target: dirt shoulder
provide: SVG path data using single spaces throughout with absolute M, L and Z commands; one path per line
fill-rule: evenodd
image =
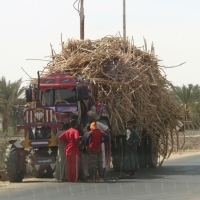
M 191 156 L 196 155 L 200 155 L 200 150 L 198 151 L 193 152 L 195 151 L 189 151 L 177 152 L 173 152 L 167 160 L 171 159 L 169 160 L 180 158 Z
M 187 131 L 183 134 L 184 133 L 179 133 L 179 153 L 183 153 L 192 152 L 196 152 L 200 151 L 200 130 L 194 130 L 196 131 L 189 130 L 191 131 Z M 177 149 L 177 143 L 175 143 L 174 146 L 174 153 L 176 153 Z M 176 139 L 175 140 L 176 142 Z

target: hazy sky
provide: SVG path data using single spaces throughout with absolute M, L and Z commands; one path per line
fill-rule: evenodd
M 0 76 L 5 76 L 6 79 L 14 81 L 22 77 L 24 81 L 29 79 L 27 75 L 21 70 L 22 66 L 28 74 L 33 77 L 37 77 L 37 71 L 42 69 L 46 63 L 42 61 L 28 61 L 25 59 L 49 59 L 44 57 L 50 55 L 50 43 L 52 44 L 56 52 L 60 53 L 60 34 L 62 33 L 64 42 L 69 38 L 74 38 L 79 39 L 79 16 L 77 12 L 73 7 L 74 0 L 0 0 L 0 66 L 1 72 Z M 156 53 L 162 61 L 161 64 L 167 66 L 174 66 L 186 61 L 186 64 L 177 68 L 167 69 L 165 71 L 169 80 L 176 85 L 189 84 L 187 83 L 200 84 L 200 0 L 126 0 L 127 8 L 127 35 L 134 38 L 135 46 L 143 46 L 143 37 L 145 37 L 148 43 L 149 49 L 153 40 Z M 85 0 L 85 39 L 97 39 L 109 35 L 114 35 L 122 31 L 122 6 L 123 0 Z

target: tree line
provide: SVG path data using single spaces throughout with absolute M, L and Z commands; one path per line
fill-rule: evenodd
M 200 126 L 200 86 L 198 85 L 189 84 L 187 85 L 183 85 L 180 87 L 174 87 L 170 92 L 179 104 L 183 113 L 183 117 L 185 117 L 181 120 L 185 122 L 185 129 L 198 129 Z
M 10 129 L 11 129 L 14 134 L 16 134 L 16 129 L 17 125 L 21 124 L 23 119 L 23 108 L 25 104 L 25 99 L 24 95 L 25 87 L 22 87 L 22 79 L 12 82 L 9 79 L 8 82 L 4 76 L 0 78 L 0 113 L 1 127 L 1 131 L 4 135 L 8 133 Z
M 12 82 L 8 80 L 3 76 L 0 80 L 0 117 L 1 133 L 7 134 L 10 128 L 15 135 L 16 133 L 16 128 L 19 124 L 23 125 L 23 110 L 26 103 L 25 98 L 25 88 L 22 84 L 22 79 Z M 200 85 L 187 84 L 189 85 L 176 86 L 172 89 L 169 90 L 169 92 L 175 100 L 179 103 L 181 110 L 183 113 L 184 118 L 180 120 L 185 121 L 185 128 L 187 129 L 191 128 L 194 129 L 198 129 L 200 125 Z

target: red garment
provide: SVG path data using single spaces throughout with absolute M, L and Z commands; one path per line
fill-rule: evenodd
M 62 134 L 59 136 L 59 140 L 60 139 L 67 142 L 67 144 L 65 148 L 65 155 L 79 154 L 79 149 L 76 143 L 76 141 L 79 137 L 79 134 L 77 130 L 73 128 L 70 128 L 70 129 L 66 131 Z
M 76 154 L 70 154 L 72 155 L 67 155 L 67 162 L 66 160 L 67 168 L 67 178 L 69 182 L 74 182 L 78 181 L 78 177 L 79 165 L 79 156 Z
M 89 141 L 89 146 L 90 150 L 102 150 L 102 141 L 104 132 L 98 129 L 95 129 L 89 132 L 90 135 L 91 133 L 90 143 Z

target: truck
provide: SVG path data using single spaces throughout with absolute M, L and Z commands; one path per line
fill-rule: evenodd
M 69 122 L 69 118 L 72 113 L 76 113 L 78 116 L 78 123 L 84 127 L 87 122 L 87 112 L 94 103 L 90 97 L 90 93 L 92 89 L 90 82 L 86 81 L 82 78 L 70 76 L 65 73 L 61 73 L 57 72 L 41 78 L 38 71 L 38 83 L 31 83 L 26 90 L 26 101 L 29 105 L 29 107 L 24 109 L 23 118 L 23 125 L 18 125 L 17 131 L 24 130 L 24 140 L 9 140 L 10 145 L 7 148 L 5 157 L 6 171 L 8 178 L 11 182 L 21 182 L 26 174 L 26 163 L 27 157 L 29 158 L 32 168 L 34 176 L 38 178 L 52 177 L 55 170 L 55 166 L 57 153 L 57 146 L 54 140 L 56 134 L 61 128 L 62 122 Z M 118 171 L 122 170 L 123 157 L 124 137 L 123 135 L 113 133 L 109 118 L 109 114 L 106 109 L 106 105 L 100 103 L 96 105 L 95 104 L 97 112 L 100 116 L 100 121 L 108 125 L 111 130 L 111 142 L 107 144 L 106 151 L 106 158 L 107 162 L 110 162 L 110 155 L 112 158 L 112 163 L 114 171 Z M 157 144 L 143 131 L 141 143 L 138 147 L 138 150 L 140 167 L 156 167 L 158 158 Z M 86 171 L 84 166 L 81 167 L 84 178 L 86 175 Z M 84 165 L 83 161 L 80 165 Z

